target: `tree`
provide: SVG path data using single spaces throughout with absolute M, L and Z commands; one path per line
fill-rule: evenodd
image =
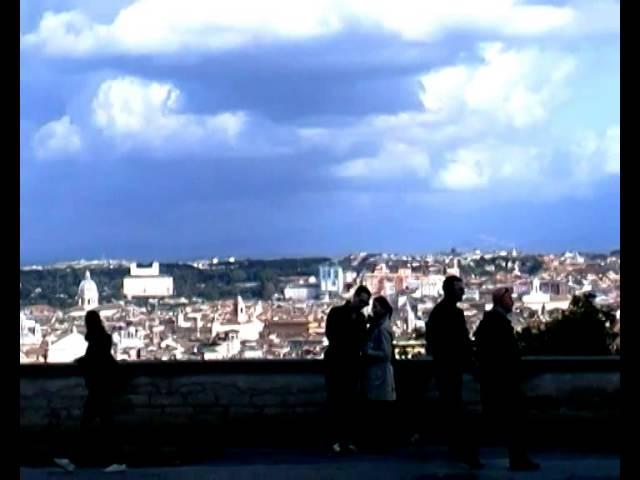
M 262 298 L 265 300 L 269 300 L 274 296 L 276 292 L 276 288 L 272 282 L 266 282 L 262 284 L 261 292 L 262 290 Z
M 231 272 L 230 276 L 232 284 L 233 283 L 240 283 L 245 281 L 247 277 L 246 273 L 241 269 L 236 269 Z
M 542 261 L 538 257 L 530 256 L 523 259 L 523 264 L 521 270 L 522 271 L 529 275 L 536 275 L 544 266 Z
M 615 316 L 612 312 L 599 308 L 593 304 L 593 298 L 588 294 L 581 296 L 574 296 L 568 309 L 562 313 L 560 317 L 542 325 L 525 327 L 518 335 L 518 340 L 525 355 L 543 355 L 576 356 L 607 355 L 612 353 L 617 335 L 613 330 Z

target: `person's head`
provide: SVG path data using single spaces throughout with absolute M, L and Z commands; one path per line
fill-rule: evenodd
M 512 289 L 509 287 L 503 286 L 495 289 L 492 293 L 492 297 L 493 305 L 498 307 L 505 311 L 506 313 L 510 313 L 512 311 L 514 303 L 512 296 Z
M 93 336 L 105 332 L 104 326 L 103 326 L 101 318 L 98 312 L 93 310 L 91 310 L 86 313 L 85 318 L 85 324 L 87 336 Z
M 463 280 L 459 276 L 451 275 L 446 277 L 443 283 L 443 291 L 445 299 L 457 302 L 461 301 L 465 293 Z
M 368 306 L 371 297 L 371 293 L 367 287 L 363 285 L 361 285 L 356 288 L 351 303 L 354 309 L 360 311 Z
M 384 296 L 378 296 L 373 299 L 372 305 L 372 314 L 375 319 L 381 319 L 392 316 L 393 310 L 392 306 Z

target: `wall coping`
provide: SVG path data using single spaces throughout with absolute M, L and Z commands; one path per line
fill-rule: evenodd
M 180 376 L 210 374 L 319 374 L 324 372 L 324 362 L 320 360 L 295 359 L 281 360 L 225 360 L 203 361 L 123 361 L 119 362 L 128 376 Z M 535 357 L 522 357 L 522 368 L 527 374 L 558 373 L 576 373 L 621 372 L 621 356 L 562 357 L 558 356 L 537 356 Z M 50 378 L 76 376 L 80 374 L 79 367 L 74 364 L 20 364 L 19 369 L 20 378 Z M 398 360 L 394 363 L 400 370 L 407 371 L 424 370 L 429 371 L 433 368 L 433 360 L 428 357 L 420 360 Z

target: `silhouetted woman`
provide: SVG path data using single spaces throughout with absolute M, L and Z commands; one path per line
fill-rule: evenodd
M 81 427 L 84 437 L 88 437 L 82 446 L 86 453 L 86 447 L 95 452 L 111 457 L 110 460 L 119 460 L 114 457 L 120 456 L 117 440 L 114 435 L 113 426 L 113 412 L 114 400 L 121 391 L 123 383 L 119 372 L 118 363 L 111 354 L 112 344 L 111 335 L 105 330 L 98 312 L 94 311 L 88 311 L 85 316 L 86 335 L 87 347 L 85 355 L 75 360 L 80 367 L 88 393 L 85 402 L 81 422 Z M 56 463 L 67 470 L 72 470 L 76 467 L 67 459 L 55 459 Z M 123 463 L 114 463 L 104 471 L 112 472 L 123 471 L 127 466 Z
M 394 373 L 392 362 L 394 357 L 393 350 L 393 333 L 391 325 L 391 318 L 393 309 L 387 299 L 383 296 L 377 296 L 372 303 L 372 315 L 369 319 L 368 338 L 365 354 L 364 391 L 367 405 L 365 423 L 365 429 L 368 433 L 367 438 L 370 447 L 378 450 L 389 446 L 390 430 L 394 422 L 392 407 L 396 398 Z

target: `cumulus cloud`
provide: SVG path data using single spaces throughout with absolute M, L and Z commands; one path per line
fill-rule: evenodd
M 541 51 L 533 48 L 519 49 L 508 49 L 501 43 L 489 43 L 480 46 L 481 64 L 468 64 L 449 66 L 429 72 L 421 78 L 422 93 L 421 99 L 427 111 L 439 114 L 445 119 L 468 112 L 483 112 L 493 115 L 497 120 L 510 123 L 516 127 L 523 128 L 545 120 L 549 110 L 563 98 L 563 89 L 564 83 L 575 68 L 575 60 L 569 55 Z
M 612 125 L 600 134 L 590 130 L 581 133 L 571 147 L 572 154 L 573 172 L 576 178 L 585 179 L 603 175 L 618 175 L 620 172 L 620 129 L 619 125 Z
M 244 128 L 247 118 L 245 112 L 225 112 L 214 115 L 196 115 L 180 112 L 181 92 L 177 87 L 169 83 L 149 81 L 134 77 L 125 76 L 105 81 L 99 87 L 92 104 L 92 116 L 95 126 L 108 135 L 128 139 L 135 139 L 154 144 L 160 144 L 171 138 L 177 138 L 182 142 L 215 141 L 229 143 L 233 143 Z
M 74 154 L 78 153 L 82 148 L 83 144 L 79 128 L 73 124 L 69 116 L 65 115 L 59 119 L 50 122 L 42 126 L 36 133 L 34 137 L 34 149 L 37 158 L 44 159 L 52 159 Z
M 528 182 L 532 183 L 540 180 L 540 174 L 544 167 L 544 157 L 536 148 L 501 144 L 493 142 L 462 147 L 447 155 L 447 162 L 438 173 L 436 179 L 436 185 L 443 188 L 453 190 L 470 190 L 487 187 L 493 182 L 502 181 L 503 189 L 526 178 Z
M 89 126 L 121 147 L 140 146 L 145 153 L 219 152 L 213 146 L 254 158 L 265 158 L 268 154 L 298 156 L 303 163 L 306 153 L 326 157 L 326 163 L 310 162 L 317 175 L 331 174 L 344 180 L 365 179 L 381 181 L 387 178 L 414 180 L 424 189 L 476 191 L 510 183 L 532 187 L 563 181 L 554 172 L 561 171 L 577 182 L 587 183 L 602 176 L 619 173 L 619 126 L 613 126 L 604 133 L 587 133 L 568 149 L 566 139 L 551 138 L 553 117 L 565 104 L 580 61 L 580 52 L 567 50 L 561 42 L 555 49 L 547 34 L 578 30 L 608 32 L 616 26 L 597 21 L 589 2 L 571 3 L 567 6 L 531 5 L 509 0 L 432 2 L 357 0 L 346 2 L 323 0 L 304 2 L 281 0 L 266 5 L 240 0 L 227 4 L 219 2 L 140 0 L 121 10 L 110 23 L 99 24 L 79 11 L 45 14 L 36 30 L 22 37 L 23 46 L 39 47 L 51 55 L 90 56 L 109 53 L 158 56 L 169 53 L 207 52 L 240 48 L 267 42 L 294 42 L 356 29 L 392 34 L 395 44 L 413 48 L 460 31 L 477 38 L 473 52 L 465 45 L 449 64 L 428 67 L 402 73 L 414 79 L 415 106 L 420 110 L 346 118 L 326 112 L 310 112 L 303 126 L 275 123 L 249 107 L 215 108 L 224 93 L 210 94 L 212 101 L 197 113 L 188 111 L 183 81 L 151 80 L 124 74 L 101 83 L 92 99 Z M 80 130 L 67 119 L 67 128 L 80 139 Z M 203 63 L 196 55 L 188 60 L 199 66 Z M 536 42 L 526 43 L 522 37 L 534 37 Z M 409 81 L 394 83 L 404 89 Z M 200 76 L 205 74 L 200 67 L 193 70 Z M 389 97 L 400 93 L 390 88 Z
M 340 177 L 363 178 L 377 178 L 381 179 L 404 176 L 409 173 L 421 178 L 425 177 L 429 171 L 430 161 L 428 153 L 420 148 L 402 143 L 396 142 L 390 142 L 385 144 L 377 155 L 373 157 L 363 157 L 350 160 L 334 167 L 334 174 Z
M 424 111 L 404 112 L 391 115 L 372 115 L 355 121 L 350 125 L 337 129 L 309 126 L 297 131 L 306 144 L 325 146 L 339 156 L 351 159 L 332 168 L 334 176 L 353 178 L 403 178 L 407 181 L 423 178 L 421 185 L 424 190 L 479 191 L 496 187 L 512 196 L 523 196 L 535 191 L 543 195 L 555 195 L 596 182 L 604 176 L 619 172 L 619 126 L 613 126 L 604 133 L 586 133 L 566 152 L 567 137 L 552 135 L 553 127 L 548 124 L 569 98 L 568 84 L 577 62 L 575 57 L 557 51 L 523 47 L 509 49 L 499 42 L 479 45 L 478 59 L 435 69 L 419 77 L 421 90 L 416 91 L 425 106 Z M 364 144 L 376 153 L 365 157 L 355 154 Z M 404 150 L 394 149 L 389 145 L 401 145 Z
M 604 142 L 605 162 L 605 169 L 607 173 L 618 174 L 620 173 L 620 126 L 613 126 L 608 128 L 605 134 Z
M 173 53 L 186 50 L 201 51 L 220 51 L 272 41 L 299 40 L 331 35 L 352 28 L 385 31 L 404 39 L 415 41 L 433 41 L 450 31 L 493 31 L 497 34 L 516 37 L 537 35 L 571 26 L 578 17 L 574 8 L 549 5 L 527 5 L 515 0 L 486 0 L 482 2 L 471 0 L 430 1 L 400 0 L 391 3 L 383 0 L 313 0 L 302 2 L 295 0 L 276 0 L 269 2 L 256 2 L 252 0 L 237 0 L 233 2 L 213 2 L 205 0 L 138 0 L 118 13 L 112 23 L 101 24 L 93 21 L 79 11 L 46 12 L 36 30 L 23 36 L 22 43 L 25 47 L 40 47 L 46 54 L 78 56 L 113 53 L 130 54 L 150 54 Z

